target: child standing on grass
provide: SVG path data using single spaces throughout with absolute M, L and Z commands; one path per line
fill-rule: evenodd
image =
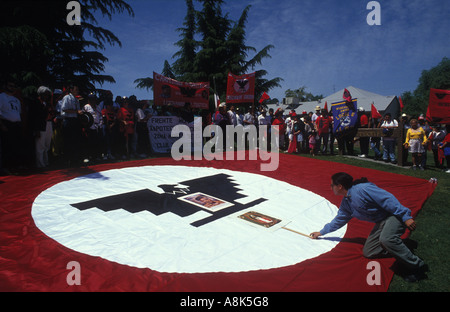
M 446 161 L 447 166 L 447 170 L 446 173 L 450 173 L 450 124 L 447 124 L 446 126 L 446 130 L 447 134 L 442 142 L 442 143 L 439 144 L 439 148 L 443 150 Z
M 314 129 L 310 134 L 309 137 L 309 141 L 310 155 L 315 156 L 316 140 L 316 133 Z
M 431 126 L 432 130 L 428 137 L 428 142 L 430 142 L 432 152 L 433 152 L 435 167 L 438 168 L 443 169 L 441 157 L 439 155 L 440 152 L 439 145 L 443 140 L 447 134 L 445 130 L 440 128 L 441 127 L 437 125 L 433 125 Z
M 427 143 L 427 137 L 425 132 L 422 127 L 418 127 L 418 121 L 415 119 L 411 119 L 410 124 L 411 128 L 409 128 L 406 135 L 406 139 L 404 144 L 404 148 L 409 150 L 412 155 L 412 160 L 413 164 L 412 169 L 415 170 L 417 169 L 417 165 L 421 170 L 425 169 L 421 166 L 422 154 L 426 152 L 424 147 Z

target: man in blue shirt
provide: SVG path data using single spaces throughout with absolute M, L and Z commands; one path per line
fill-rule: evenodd
M 363 221 L 372 222 L 376 224 L 366 241 L 363 250 L 363 255 L 369 259 L 393 256 L 406 266 L 404 267 L 409 271 L 405 276 L 405 280 L 410 281 L 416 281 L 423 278 L 426 267 L 425 263 L 418 257 L 412 253 L 409 249 L 403 242 L 401 238 L 407 228 L 413 231 L 417 228 L 414 220 L 411 216 L 411 210 L 405 207 L 390 193 L 363 179 L 354 182 L 352 177 L 346 173 L 338 173 L 332 176 L 332 180 L 331 187 L 335 195 L 344 196 L 337 215 L 330 223 L 326 224 L 320 232 L 314 232 L 309 235 L 314 239 L 337 230 L 349 222 L 353 217 Z

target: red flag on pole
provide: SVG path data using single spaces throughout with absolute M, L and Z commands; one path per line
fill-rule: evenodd
M 214 94 L 214 99 L 215 109 L 216 109 L 218 108 L 220 104 L 220 100 L 218 95 L 216 94 Z
M 429 106 L 428 106 L 426 118 L 431 123 L 437 123 L 446 124 L 450 123 L 450 90 L 430 89 Z
M 400 111 L 402 111 L 404 107 L 404 105 L 401 97 L 399 97 L 400 107 Z
M 371 112 L 372 118 L 377 119 L 383 118 L 382 117 L 382 116 L 378 111 L 374 105 L 375 104 L 371 104 Z
M 265 92 L 264 92 L 260 100 L 259 101 L 260 105 L 261 104 L 266 100 L 270 99 L 270 96 Z
M 326 101 L 324 106 L 324 110 L 328 112 L 328 110 L 327 101 Z
M 346 89 L 344 90 L 343 99 L 346 100 L 348 102 L 352 102 L 352 98 L 350 92 Z

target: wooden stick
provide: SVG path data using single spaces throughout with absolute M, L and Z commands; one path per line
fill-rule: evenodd
M 305 237 L 311 238 L 311 236 L 297 231 L 284 227 L 281 228 L 284 229 L 300 235 L 301 235 Z

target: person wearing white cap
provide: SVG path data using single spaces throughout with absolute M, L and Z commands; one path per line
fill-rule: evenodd
M 316 119 L 320 116 L 321 109 L 320 106 L 316 106 L 315 113 L 314 112 L 311 118 L 311 120 L 313 123 L 314 124 L 316 123 Z

